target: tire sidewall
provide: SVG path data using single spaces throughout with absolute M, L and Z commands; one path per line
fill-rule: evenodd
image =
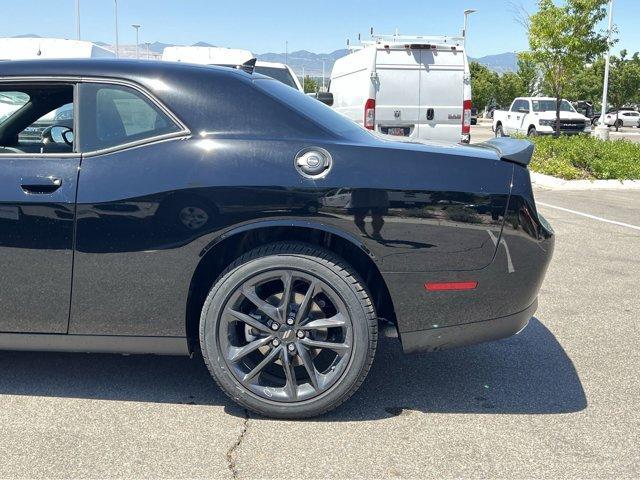
M 367 367 L 371 341 L 369 329 L 369 319 L 358 293 L 346 279 L 329 267 L 333 262 L 326 264 L 319 258 L 295 254 L 277 254 L 252 259 L 234 268 L 222 276 L 215 285 L 205 303 L 201 319 L 201 338 L 203 353 L 210 360 L 208 363 L 214 375 L 225 391 L 237 402 L 255 411 L 272 416 L 310 416 L 325 411 L 342 402 L 343 397 L 348 396 L 357 388 L 362 373 Z M 284 268 L 295 269 L 319 277 L 333 288 L 343 301 L 351 318 L 352 323 L 353 347 L 348 365 L 340 378 L 328 390 L 317 397 L 303 401 L 286 403 L 271 401 L 259 396 L 245 388 L 234 376 L 227 366 L 218 341 L 218 331 L 221 318 L 220 312 L 237 287 L 251 277 L 272 270 Z

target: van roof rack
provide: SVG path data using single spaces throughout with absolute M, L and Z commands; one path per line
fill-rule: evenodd
M 362 40 L 359 45 L 350 46 L 351 50 L 356 50 L 373 45 L 405 46 L 409 45 L 413 48 L 422 48 L 439 46 L 460 47 L 464 44 L 464 38 L 460 36 L 442 36 L 410 35 L 401 35 L 397 33 L 393 35 L 372 35 L 370 40 Z

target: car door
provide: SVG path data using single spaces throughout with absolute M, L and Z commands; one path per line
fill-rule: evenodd
M 512 109 L 511 116 L 511 133 L 526 133 L 523 126 L 527 113 L 528 115 L 529 107 L 528 101 L 524 100 L 517 100 L 514 104 Z
M 505 122 L 503 126 L 504 131 L 506 134 L 510 134 L 515 133 L 516 129 L 516 125 L 517 125 L 515 116 L 516 114 L 517 107 L 519 104 L 519 100 L 515 100 L 512 104 L 510 108 L 506 113 L 506 118 Z
M 69 334 L 156 336 L 184 336 L 184 324 L 179 329 L 175 318 L 184 314 L 185 299 L 180 296 L 184 293 L 176 284 L 188 284 L 189 273 L 180 262 L 176 249 L 214 218 L 212 207 L 202 199 L 182 193 L 169 198 L 170 193 L 186 187 L 189 167 L 179 168 L 178 164 L 189 144 L 179 139 L 189 132 L 154 99 L 135 85 L 85 81 L 79 87 L 78 142 L 83 155 L 77 199 L 76 245 L 74 263 L 73 290 Z
M 0 332 L 23 333 L 67 333 L 72 276 L 75 200 L 80 157 L 73 144 L 73 115 L 67 115 L 64 122 L 56 118 L 57 111 L 63 107 L 73 106 L 75 86 L 69 83 L 41 83 L 35 81 L 19 84 L 0 82 L 0 91 L 5 99 L 23 99 L 0 116 Z M 64 142 L 63 133 L 71 144 Z
M 640 117 L 639 113 L 633 112 L 625 112 L 623 118 L 623 125 L 626 127 L 631 127 L 638 126 L 638 120 Z

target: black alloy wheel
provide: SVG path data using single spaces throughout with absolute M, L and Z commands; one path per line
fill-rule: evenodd
M 333 409 L 352 395 L 365 378 L 374 356 L 377 337 L 377 322 L 372 305 L 363 283 L 352 269 L 330 251 L 310 245 L 293 243 L 277 243 L 258 248 L 244 255 L 225 270 L 212 289 L 205 303 L 201 319 L 200 333 L 203 356 L 214 378 L 232 399 L 251 410 L 267 416 L 290 418 L 310 417 Z

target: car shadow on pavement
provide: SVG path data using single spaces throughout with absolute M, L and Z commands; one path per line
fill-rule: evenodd
M 538 319 L 533 318 L 526 329 L 516 336 L 504 340 L 428 354 L 403 356 L 398 342 L 381 342 L 377 355 L 368 380 L 347 405 L 327 416 L 327 420 L 347 420 L 408 414 L 414 411 L 429 413 L 531 414 L 551 414 L 577 412 L 586 408 L 587 402 L 581 382 L 572 362 L 553 334 Z
M 319 420 L 334 421 L 375 420 L 417 411 L 428 413 L 545 414 L 577 412 L 585 408 L 587 401 L 579 378 L 571 361 L 550 331 L 535 318 L 520 335 L 504 340 L 471 347 L 422 355 L 404 356 L 397 340 L 381 338 L 375 361 L 367 380 L 351 400 Z M 228 414 L 243 415 L 242 410 L 235 406 L 214 383 L 201 361 L 178 357 L 139 356 L 57 353 L 5 352 L 0 352 L 0 395 L 18 395 L 162 403 L 224 406 Z

